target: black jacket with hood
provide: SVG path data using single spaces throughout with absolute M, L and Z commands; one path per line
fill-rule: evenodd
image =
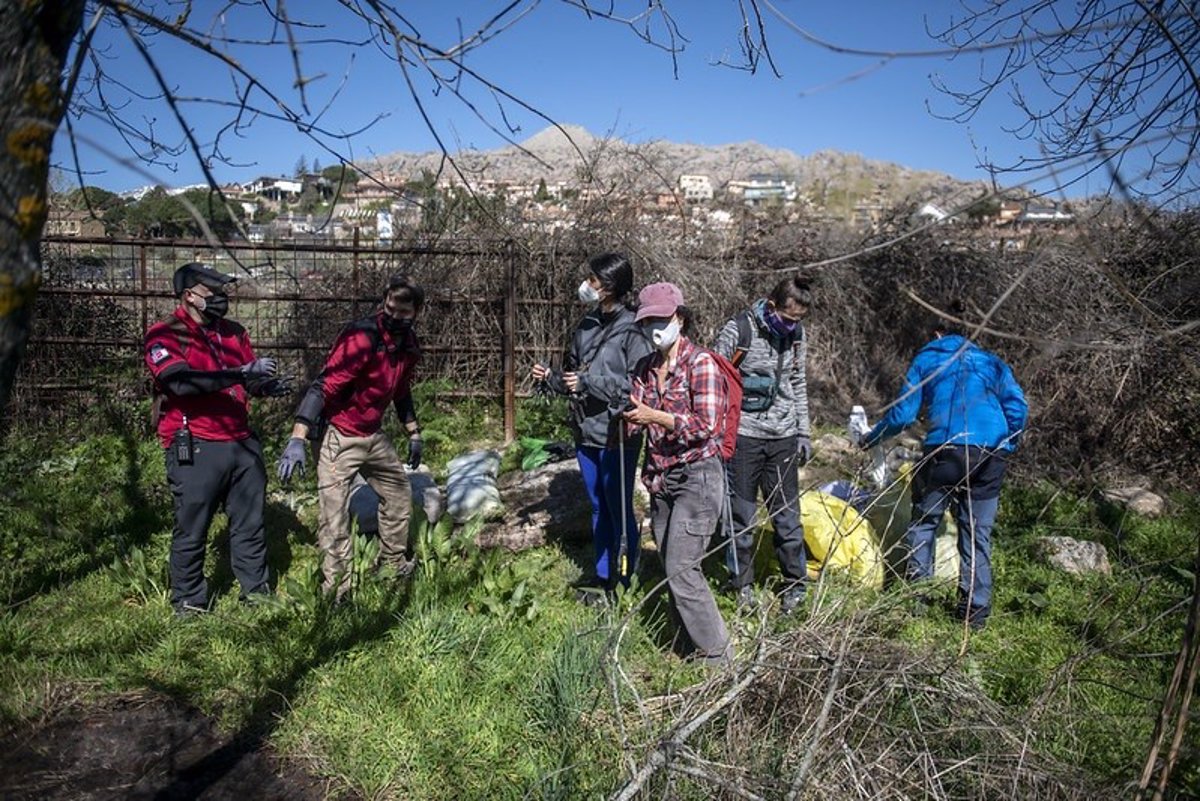
M 617 444 L 618 419 L 628 400 L 633 369 L 640 359 L 652 352 L 654 346 L 635 322 L 635 313 L 623 305 L 605 314 L 598 305 L 584 316 L 575 330 L 570 347 L 564 356 L 563 370 L 552 370 L 546 381 L 555 392 L 569 396 L 571 407 L 571 426 L 577 447 L 582 446 L 603 448 Z M 570 393 L 563 380 L 563 372 L 579 373 L 578 392 Z M 637 443 L 628 442 L 626 447 L 635 447 Z

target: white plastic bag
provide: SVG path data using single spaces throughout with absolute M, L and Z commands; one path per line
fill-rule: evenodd
M 446 510 L 456 521 L 461 523 L 475 516 L 486 516 L 502 506 L 497 480 L 501 458 L 497 451 L 481 450 L 467 453 L 450 461 L 447 467 L 448 473 L 446 492 Z
M 882 490 L 888 483 L 886 456 L 880 442 L 870 449 L 871 467 L 866 476 L 876 490 Z M 848 434 L 851 441 L 856 445 L 861 444 L 871 429 L 864 407 L 855 404 L 850 413 L 848 423 Z

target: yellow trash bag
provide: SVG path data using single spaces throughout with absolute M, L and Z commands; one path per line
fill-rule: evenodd
M 800 495 L 801 520 L 808 552 L 808 569 L 810 578 L 815 578 L 824 567 L 844 571 L 864 584 L 877 589 L 883 588 L 884 566 L 876 535 L 869 521 L 861 515 L 849 504 L 833 495 L 815 490 L 809 490 Z

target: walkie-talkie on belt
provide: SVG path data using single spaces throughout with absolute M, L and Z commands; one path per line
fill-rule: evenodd
M 186 415 L 184 415 L 181 428 L 174 435 L 173 445 L 175 449 L 177 463 L 183 465 L 190 465 L 193 461 L 193 447 L 192 436 Z

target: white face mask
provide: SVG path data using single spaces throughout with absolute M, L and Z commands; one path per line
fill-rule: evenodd
M 578 288 L 578 298 L 584 303 L 590 304 L 599 302 L 600 298 L 599 292 L 590 284 L 589 280 L 584 280 Z
M 671 320 L 668 324 L 652 327 L 651 336 L 654 345 L 659 349 L 665 351 L 669 349 L 679 338 L 681 331 L 681 327 L 679 322 L 675 320 Z

